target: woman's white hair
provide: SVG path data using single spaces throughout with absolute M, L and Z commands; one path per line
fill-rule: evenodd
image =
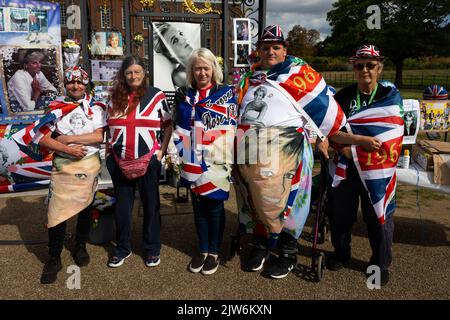
M 212 76 L 212 82 L 220 85 L 223 81 L 223 72 L 221 67 L 217 60 L 216 56 L 207 48 L 200 48 L 193 51 L 188 61 L 186 69 L 186 85 L 192 88 L 195 86 L 195 82 L 193 66 L 197 59 L 203 59 L 210 62 L 212 66 L 213 71 Z

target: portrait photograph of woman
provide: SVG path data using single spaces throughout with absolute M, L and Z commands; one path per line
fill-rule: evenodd
M 250 41 L 251 36 L 250 29 L 250 19 L 233 19 L 234 29 L 234 40 L 237 41 Z
M 13 51 L 12 60 L 7 60 L 3 57 L 3 75 L 7 89 L 3 91 L 8 109 L 8 114 L 34 114 L 43 113 L 46 106 L 62 92 L 60 76 L 61 76 L 60 58 L 58 52 L 55 47 L 27 48 L 10 47 L 0 47 L 0 52 L 3 50 Z
M 250 53 L 250 44 L 246 43 L 235 43 L 234 46 L 234 66 L 237 67 L 244 67 L 249 65 L 248 60 L 248 56 Z
M 154 68 L 153 72 L 154 76 L 154 86 L 159 88 L 164 91 L 174 91 L 178 88 L 185 85 L 186 77 L 186 64 L 192 52 L 201 46 L 201 29 L 200 24 L 190 23 L 166 22 L 152 22 L 153 32 L 153 48 Z

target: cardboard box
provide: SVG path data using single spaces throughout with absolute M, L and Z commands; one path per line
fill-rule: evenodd
M 419 140 L 412 148 L 412 157 L 416 163 L 418 163 L 421 167 L 427 171 L 433 171 L 435 166 L 434 158 L 433 155 L 444 154 L 450 154 L 450 142 L 445 142 L 429 140 Z
M 435 184 L 444 185 L 450 185 L 450 154 L 436 154 L 438 155 L 433 155 L 434 169 L 434 182 Z

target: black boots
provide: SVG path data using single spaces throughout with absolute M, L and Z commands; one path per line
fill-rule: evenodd
M 61 262 L 61 258 L 59 256 L 57 257 L 51 257 L 50 259 L 44 266 L 43 272 L 40 280 L 41 284 L 50 284 L 55 282 L 57 278 L 57 274 L 62 268 Z
M 86 249 L 86 245 L 84 244 L 77 244 L 73 253 L 72 254 L 74 260 L 76 264 L 80 267 L 82 267 L 88 265 L 90 261 L 90 257 Z

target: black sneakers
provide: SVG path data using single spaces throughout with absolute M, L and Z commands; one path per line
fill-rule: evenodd
M 327 269 L 334 271 L 337 271 L 347 266 L 349 261 L 348 260 L 344 261 L 342 261 L 334 254 L 332 254 L 326 258 L 326 263 Z
M 159 256 L 148 256 L 145 260 L 145 265 L 148 267 L 154 267 L 160 264 L 161 261 Z
M 268 268 L 267 267 L 267 271 L 271 278 L 280 279 L 285 277 L 293 270 L 297 263 L 297 258 L 295 254 L 286 254 L 286 253 L 281 255 L 277 258 L 271 261 Z
M 72 255 L 75 262 L 78 266 L 82 267 L 88 265 L 90 262 L 90 257 L 86 249 L 86 245 L 76 245 L 75 249 Z
M 49 261 L 44 265 L 44 268 L 40 280 L 41 284 L 50 284 L 55 282 L 57 278 L 57 274 L 62 268 L 61 262 L 61 258 L 59 257 L 51 257 Z
M 219 259 L 211 255 L 208 255 L 203 266 L 201 270 L 201 273 L 204 275 L 210 275 L 216 272 L 218 268 L 219 264 Z
M 255 245 L 252 249 L 251 251 L 245 267 L 247 271 L 258 271 L 262 269 L 265 262 L 269 254 L 268 249 L 261 246 Z
M 125 259 L 131 256 L 132 252 L 130 252 L 127 256 L 123 258 L 115 256 L 109 258 L 107 263 L 108 267 L 114 268 L 119 267 L 124 263 Z
M 194 273 L 197 273 L 201 271 L 205 263 L 207 256 L 207 255 L 202 254 L 198 254 L 193 257 L 189 265 L 189 270 Z

